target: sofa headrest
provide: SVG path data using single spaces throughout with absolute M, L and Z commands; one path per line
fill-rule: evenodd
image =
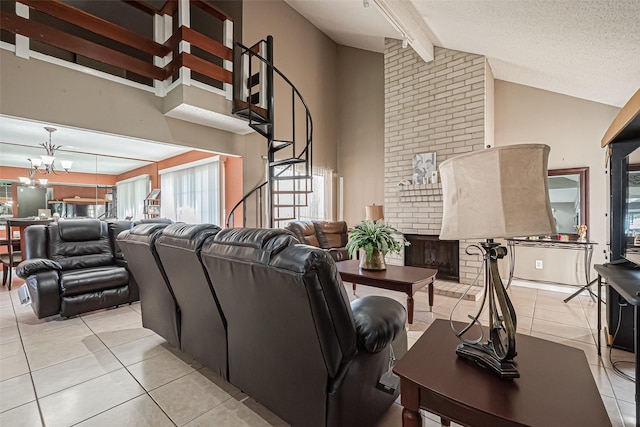
M 315 228 L 313 222 L 309 221 L 292 221 L 284 228 L 291 231 L 301 243 L 310 245 L 320 247 L 320 244 L 316 236 Z
M 176 223 L 169 225 L 163 229 L 162 235 L 157 239 L 157 244 L 168 246 L 172 246 L 194 251 L 199 250 L 206 239 L 219 233 L 221 229 L 217 226 L 212 224 L 194 224 Z
M 130 235 L 141 236 L 147 236 L 151 235 L 155 233 L 159 230 L 166 228 L 170 224 L 166 223 L 145 223 L 138 225 L 134 226 L 130 231 Z
M 68 242 L 76 242 L 98 240 L 101 238 L 102 230 L 102 222 L 97 219 L 60 219 L 57 223 L 59 234 L 61 239 Z
M 116 238 L 116 244 L 118 245 L 129 242 L 137 242 L 152 246 L 164 228 L 168 227 L 168 224 L 154 223 L 144 224 L 138 225 L 129 230 L 122 231 Z
M 203 249 L 203 252 L 214 253 L 219 256 L 245 259 L 249 261 L 269 264 L 273 256 L 289 246 L 299 243 L 295 236 L 290 231 L 282 229 L 233 228 L 223 230 L 215 236 L 215 238 L 209 241 Z
M 143 218 L 145 219 L 140 219 L 134 222 L 134 226 L 136 225 L 152 223 L 157 223 L 170 224 L 174 223 L 174 221 L 168 218 Z
M 347 225 L 345 221 L 314 221 L 313 224 L 318 228 L 325 234 L 336 234 L 347 233 Z

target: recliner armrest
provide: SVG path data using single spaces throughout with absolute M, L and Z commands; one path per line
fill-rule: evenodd
M 62 266 L 57 262 L 49 259 L 41 258 L 35 258 L 22 261 L 16 268 L 16 275 L 21 278 L 25 279 L 31 275 L 43 272 L 57 270 L 62 270 Z
M 406 318 L 406 311 L 402 304 L 390 298 L 378 296 L 366 296 L 353 301 L 351 305 L 357 332 L 357 341 L 359 349 L 372 353 L 376 353 L 387 347 L 400 333 L 405 328 Z
M 342 261 L 349 260 L 350 258 L 348 251 L 346 248 L 331 248 L 329 249 L 325 249 L 333 259 L 337 262 Z

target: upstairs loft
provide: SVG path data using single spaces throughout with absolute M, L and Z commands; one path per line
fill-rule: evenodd
M 241 34 L 240 25 L 235 25 L 231 15 L 241 18 L 241 2 L 223 2 L 230 11 L 222 11 L 212 0 L 139 0 L 105 1 L 57 0 L 48 1 L 24 0 L 3 0 L 0 4 L 0 47 L 28 60 L 40 60 L 100 77 L 152 93 L 161 99 L 159 107 L 166 116 L 239 134 L 252 133 L 246 122 L 231 115 L 233 74 L 232 70 L 234 34 Z

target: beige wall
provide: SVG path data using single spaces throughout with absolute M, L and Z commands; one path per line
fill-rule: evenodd
M 243 39 L 245 45 L 252 45 L 271 34 L 274 39 L 274 62 L 276 67 L 285 74 L 298 89 L 309 106 L 313 121 L 313 165 L 337 170 L 336 146 L 337 142 L 336 125 L 336 79 L 337 45 L 307 20 L 281 0 L 253 0 L 244 2 L 243 17 Z M 258 154 L 266 155 L 266 144 L 265 139 L 257 135 L 246 136 L 245 185 L 254 185 L 263 176 L 264 163 Z M 288 139 L 291 131 L 290 106 L 291 90 L 275 77 L 275 124 L 276 138 Z
M 340 97 L 337 108 L 338 116 L 338 140 L 337 153 L 338 175 L 344 179 L 344 219 L 350 227 L 365 219 L 365 206 L 373 204 L 383 205 L 384 199 L 384 59 L 383 54 L 343 46 L 338 46 L 337 90 Z
M 589 167 L 590 183 L 589 206 L 589 223 L 590 239 L 598 243 L 594 250 L 593 263 L 606 262 L 605 255 L 609 224 L 607 195 L 608 181 L 605 164 L 605 152 L 600 146 L 600 141 L 604 133 L 619 110 L 618 108 L 508 82 L 495 80 L 495 146 L 529 142 L 545 143 L 551 147 L 549 169 L 580 167 Z M 515 275 L 525 278 L 571 284 L 584 284 L 584 260 L 581 252 L 569 250 L 526 248 L 517 248 Z M 536 259 L 543 260 L 543 270 L 534 269 Z
M 237 147 L 232 144 L 232 134 L 227 132 L 167 117 L 162 114 L 162 99 L 149 92 L 39 60 L 20 58 L 10 51 L 0 50 L 0 113 L 40 121 L 151 140 L 206 149 L 237 155 Z

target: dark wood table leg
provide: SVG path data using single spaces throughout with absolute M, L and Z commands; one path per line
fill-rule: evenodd
M 356 283 L 352 283 L 353 294 L 355 297 L 356 293 L 356 285 L 357 287 Z
M 413 323 L 414 303 L 413 294 L 412 296 L 411 292 L 407 292 L 407 304 L 408 320 L 408 324 L 412 324 Z
M 434 296 L 434 281 L 430 282 L 428 286 L 429 304 L 429 308 L 430 312 L 433 312 Z
M 448 426 L 446 427 L 450 426 L 451 421 L 448 419 L 441 417 L 441 425 L 444 426 Z
M 401 402 L 403 406 L 402 417 L 402 423 L 403 427 L 422 427 L 422 420 L 419 411 L 419 389 L 417 385 L 403 378 L 401 380 Z

